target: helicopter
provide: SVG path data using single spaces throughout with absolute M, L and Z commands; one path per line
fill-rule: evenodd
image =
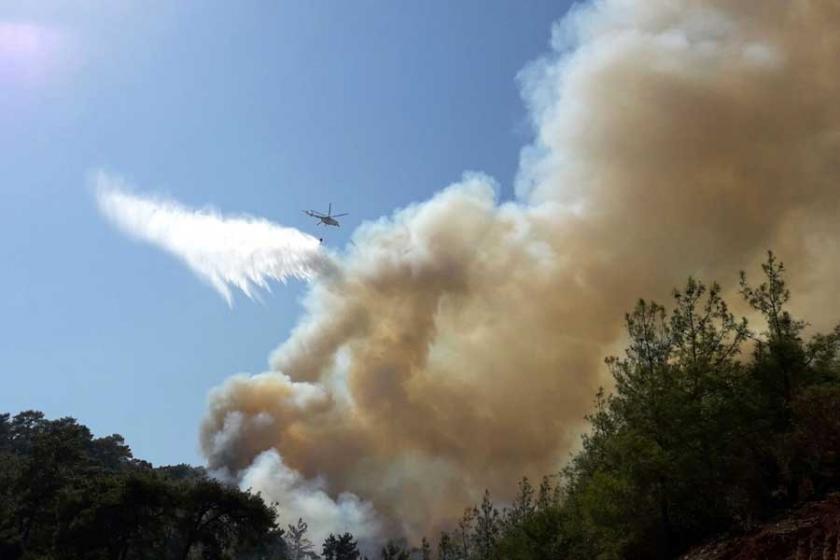
M 334 218 L 349 215 L 345 213 L 334 215 L 331 214 L 331 203 L 329 203 L 328 212 L 325 214 L 312 210 L 304 210 L 304 213 L 311 217 L 318 219 L 316 226 L 323 224 L 326 226 L 331 226 L 340 227 L 339 221 Z

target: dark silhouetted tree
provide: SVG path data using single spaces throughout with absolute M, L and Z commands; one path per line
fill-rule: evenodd
M 421 545 L 419 549 L 420 555 L 420 560 L 432 560 L 432 549 L 430 543 L 424 536 L 421 541 Z
M 358 560 L 360 555 L 357 544 L 351 533 L 345 533 L 337 537 L 331 533 L 323 543 L 322 554 L 323 560 Z
M 14 416 L 0 414 L 0 558 L 12 560 L 26 558 L 143 560 L 148 559 L 246 558 L 275 539 L 274 512 L 258 497 L 207 478 L 203 470 L 185 466 L 175 468 L 153 469 L 148 463 L 134 459 L 121 436 L 93 437 L 89 430 L 71 418 L 48 420 L 39 412 L 27 411 Z
M 481 503 L 474 513 L 475 526 L 473 535 L 474 551 L 474 557 L 480 560 L 489 560 L 493 555 L 499 535 L 500 527 L 499 513 L 490 499 L 489 491 L 485 491 L 483 498 Z
M 437 552 L 437 560 L 455 560 L 457 556 L 456 548 L 449 533 L 447 532 L 442 532 L 439 538 Z
M 381 560 L 410 560 L 410 552 L 402 545 L 392 541 L 389 541 L 382 549 L 380 555 Z

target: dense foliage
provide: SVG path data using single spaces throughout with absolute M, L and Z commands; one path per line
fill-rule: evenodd
M 802 501 L 840 488 L 840 328 L 804 339 L 806 323 L 793 317 L 787 309 L 790 294 L 785 284 L 783 266 L 771 253 L 763 268 L 765 279 L 756 287 L 742 274 L 738 292 L 766 325 L 759 333 L 751 330 L 745 319 L 736 319 L 721 296 L 720 288 L 689 279 L 684 289 L 675 292 L 673 310 L 642 300 L 626 318 L 629 343 L 624 356 L 606 359 L 616 385 L 611 393 L 599 392 L 582 449 L 553 483 L 547 479 L 536 494 L 527 479 L 522 482 L 517 500 L 488 528 L 488 498 L 479 509 L 469 510 L 456 531 L 440 538 L 440 559 L 578 559 L 673 558 L 688 547 L 722 531 L 741 531 Z
M 790 315 L 783 267 L 771 254 L 763 267 L 765 279 L 756 287 L 742 274 L 739 292 L 764 326 L 758 333 L 731 313 L 718 288 L 691 279 L 675 294 L 671 312 L 656 303 L 640 301 L 626 319 L 629 343 L 624 356 L 606 359 L 615 382 L 612 392 L 599 391 L 581 450 L 561 473 L 546 478 L 536 487 L 524 478 L 512 503 L 499 511 L 488 494 L 433 545 L 425 539 L 413 548 L 402 542 L 388 542 L 378 550 L 382 560 L 508 560 L 670 558 L 716 533 L 745 529 L 800 502 L 840 489 L 840 328 L 805 338 L 806 323 Z M 329 535 L 319 550 L 308 538 L 305 520 L 278 530 L 274 511 L 258 497 L 208 478 L 202 470 L 186 466 L 156 468 L 133 457 L 119 435 L 97 438 L 73 419 L 46 420 L 40 412 L 0 415 L 0 559 L 201 559 L 360 560 L 359 546 L 351 534 Z
M 11 417 L 7 414 L 0 415 L 0 558 L 5 559 L 175 559 L 253 557 L 268 557 L 271 551 L 285 547 L 281 532 L 275 529 L 274 512 L 258 497 L 209 479 L 202 470 L 183 465 L 153 469 L 148 463 L 135 459 L 119 435 L 95 439 L 88 429 L 71 418 L 47 420 L 41 412 L 26 411 Z

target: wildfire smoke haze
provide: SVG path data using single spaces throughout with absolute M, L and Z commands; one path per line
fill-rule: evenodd
M 237 375 L 211 393 L 200 440 L 211 469 L 271 496 L 282 496 L 282 520 L 292 521 L 310 497 L 320 505 L 307 511 L 316 538 L 332 530 L 356 530 L 363 538 L 402 535 L 415 539 L 451 522 L 487 488 L 499 500 L 509 499 L 518 479 L 557 471 L 575 445 L 598 385 L 604 384 L 602 358 L 620 343 L 621 313 L 639 296 L 663 298 L 690 273 L 713 279 L 732 278 L 740 266 L 760 260 L 767 248 L 800 258 L 800 305 L 820 310 L 816 317 L 837 314 L 830 294 L 837 279 L 838 183 L 840 176 L 840 75 L 840 5 L 828 0 L 603 0 L 580 5 L 554 27 L 553 53 L 525 68 L 520 79 L 536 134 L 534 144 L 523 149 L 515 202 L 499 203 L 492 179 L 471 174 L 430 199 L 359 227 L 353 246 L 335 261 L 335 272 L 313 278 L 301 322 L 271 356 L 271 371 L 254 376 Z

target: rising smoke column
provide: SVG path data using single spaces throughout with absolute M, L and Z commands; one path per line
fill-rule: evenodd
M 818 310 L 816 320 L 835 318 L 840 308 L 832 296 L 838 276 L 840 148 L 840 6 L 833 0 L 602 0 L 580 5 L 553 28 L 553 53 L 529 66 L 520 77 L 537 138 L 522 154 L 516 201 L 499 204 L 491 178 L 472 174 L 428 200 L 358 228 L 352 249 L 335 263 L 339 272 L 312 282 L 301 323 L 271 356 L 271 371 L 252 378 L 237 376 L 212 392 L 201 441 L 210 466 L 244 480 L 266 466 L 264 453 L 274 451 L 285 469 L 320 483 L 318 490 L 336 497 L 347 491 L 372 504 L 386 532 L 416 538 L 452 521 L 487 488 L 498 499 L 510 499 L 517 478 L 556 471 L 574 447 L 597 386 L 604 382 L 602 358 L 621 344 L 622 314 L 640 296 L 663 300 L 691 274 L 732 284 L 738 269 L 759 262 L 768 248 L 775 248 L 798 275 L 792 279 L 803 307 Z M 315 387 L 319 398 L 306 398 Z
M 128 235 L 155 245 L 176 256 L 200 277 L 210 283 L 231 306 L 232 300 L 231 286 L 239 289 L 249 297 L 254 297 L 257 288 L 267 289 L 269 280 L 284 281 L 289 278 L 310 279 L 327 263 L 321 253 L 319 240 L 296 229 L 279 226 L 266 220 L 248 217 L 225 217 L 211 210 L 194 210 L 183 206 L 174 201 L 133 195 L 122 180 L 101 171 L 93 176 L 98 206 L 103 215 Z

